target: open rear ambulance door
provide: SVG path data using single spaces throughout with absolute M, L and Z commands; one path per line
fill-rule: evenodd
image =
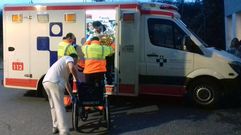
M 22 11 L 15 11 L 10 7 L 5 7 L 3 13 L 3 24 L 4 46 L 4 86 L 7 87 L 20 88 L 24 88 L 28 89 L 35 88 L 36 82 L 32 80 L 29 78 L 30 72 L 29 68 L 30 62 L 29 63 L 30 55 L 29 51 L 30 45 L 30 32 L 31 30 L 29 26 L 31 25 L 31 18 L 28 11 L 20 10 Z
M 116 64 L 117 82 L 118 85 L 117 90 L 117 94 L 120 95 L 130 95 L 134 96 L 138 95 L 138 60 L 139 46 L 138 48 L 139 42 L 139 25 L 140 25 L 138 20 L 140 15 L 136 8 L 131 10 L 129 9 L 117 9 L 117 35 L 117 40 L 116 57 L 115 62 L 116 60 Z

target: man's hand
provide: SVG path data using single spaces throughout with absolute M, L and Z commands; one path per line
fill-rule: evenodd
M 77 100 L 76 96 L 72 95 L 70 96 L 71 98 L 72 103 L 76 103 L 77 101 Z

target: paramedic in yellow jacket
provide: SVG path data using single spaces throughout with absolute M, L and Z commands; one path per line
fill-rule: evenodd
M 114 36 L 114 32 L 111 30 L 107 29 L 105 25 L 104 25 L 99 21 L 94 21 L 92 24 L 92 25 L 94 29 L 94 33 L 90 35 L 89 36 L 85 43 L 85 45 L 89 45 L 92 37 L 97 37 L 99 38 L 101 42 L 100 43 L 101 45 L 105 44 L 103 45 L 112 46 L 110 47 L 115 48 L 114 39 L 113 34 Z M 106 68 L 107 70 L 105 74 L 107 84 L 110 85 L 114 84 L 113 83 L 113 78 L 112 73 L 114 69 L 114 55 L 111 55 L 106 57 Z
M 98 37 L 93 37 L 91 40 L 91 44 L 82 46 L 82 51 L 84 54 L 85 62 L 85 66 L 84 71 L 86 82 L 92 86 L 96 86 L 100 88 L 103 88 L 104 86 L 104 75 L 106 71 L 106 56 L 108 56 L 114 53 L 114 51 L 112 47 L 111 46 L 101 45 Z
M 74 34 L 72 33 L 67 33 L 65 37 L 64 36 L 63 41 L 60 42 L 58 46 L 58 59 L 59 59 L 64 56 L 69 56 L 71 54 L 75 54 L 77 55 L 76 49 L 74 48 L 73 44 L 76 40 L 76 38 Z M 71 105 L 71 99 L 67 91 L 65 89 L 64 103 L 65 107 L 70 107 Z M 73 78 L 70 74 L 69 81 L 71 88 L 73 88 Z
M 73 45 L 71 45 L 75 42 L 76 38 L 74 34 L 72 33 L 67 33 L 67 35 L 62 39 L 64 40 L 60 42 L 58 46 L 58 59 L 64 56 L 70 56 L 68 55 L 75 53 L 73 54 L 77 54 L 77 53 Z

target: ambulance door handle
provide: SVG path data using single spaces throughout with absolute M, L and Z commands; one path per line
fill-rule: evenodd
M 32 78 L 32 74 L 24 74 L 24 77 L 27 77 Z
M 8 51 L 14 51 L 16 49 L 13 47 L 8 47 Z
M 148 57 L 158 57 L 158 55 L 153 53 L 154 54 L 147 54 Z

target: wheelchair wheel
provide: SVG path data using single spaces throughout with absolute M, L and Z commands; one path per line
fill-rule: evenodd
M 104 117 L 106 121 L 106 126 L 109 131 L 111 123 L 110 117 L 110 113 L 109 106 L 108 96 L 106 95 L 105 94 L 104 101 L 105 99 L 104 104 L 105 104 L 104 107 L 105 108 L 104 111 Z
M 80 117 L 82 121 L 86 121 L 88 118 L 88 112 L 84 110 L 86 109 L 83 107 L 81 107 L 80 113 Z
M 79 115 L 79 110 L 77 102 L 74 102 L 72 105 L 72 121 L 73 129 L 76 130 L 78 129 Z

